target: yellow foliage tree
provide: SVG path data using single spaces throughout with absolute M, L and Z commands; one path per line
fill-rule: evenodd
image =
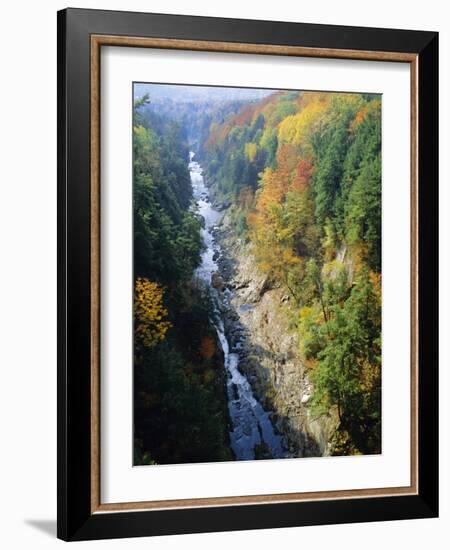
M 312 102 L 307 105 L 298 113 L 287 117 L 279 124 L 278 136 L 280 144 L 287 143 L 301 147 L 307 147 L 307 139 L 315 127 L 321 120 L 328 105 L 328 101 L 320 101 L 316 102 Z
M 253 162 L 255 159 L 257 151 L 257 147 L 256 143 L 250 142 L 246 143 L 244 147 L 246 156 L 250 162 Z
M 167 330 L 171 327 L 171 323 L 165 319 L 168 313 L 166 308 L 163 305 L 163 290 L 157 283 L 152 282 L 145 278 L 137 278 L 135 285 L 134 307 L 135 325 L 135 334 L 137 339 L 146 347 L 153 347 L 165 338 Z

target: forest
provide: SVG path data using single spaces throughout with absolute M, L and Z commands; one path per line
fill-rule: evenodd
M 208 313 L 208 301 L 191 281 L 194 270 L 199 264 L 203 244 L 200 236 L 201 220 L 191 208 L 192 192 L 188 167 L 188 150 L 186 137 L 180 125 L 148 111 L 142 114 L 142 108 L 149 100 L 145 95 L 134 103 L 133 137 L 134 271 L 135 282 L 134 307 L 134 465 L 192 462 L 230 459 L 230 453 L 227 442 L 227 416 L 223 382 L 224 375 L 216 335 L 209 322 Z
M 297 306 L 296 328 L 300 333 L 301 351 L 314 385 L 313 405 L 318 415 L 336 406 L 340 421 L 340 431 L 335 448 L 337 454 L 380 452 L 381 444 L 381 103 L 379 96 L 304 92 L 279 92 L 256 104 L 246 106 L 220 124 L 213 124 L 202 149 L 202 158 L 209 182 L 233 201 L 236 228 L 254 243 L 255 254 L 260 267 L 288 289 Z
M 188 168 L 189 149 L 195 149 L 212 199 L 217 203 L 226 204 L 235 234 L 252 252 L 258 271 L 265 274 L 272 288 L 284 288 L 290 297 L 289 326 L 298 335 L 300 360 L 314 389 L 307 409 L 314 418 L 334 414 L 339 419 L 330 444 L 330 454 L 339 455 L 381 453 L 381 96 L 370 94 L 276 91 L 255 100 L 210 102 L 205 109 L 197 102 L 186 103 L 169 112 L 149 108 L 147 94 L 135 101 L 133 150 L 134 160 L 135 338 L 135 464 L 190 462 L 233 459 L 228 440 L 229 425 L 222 354 L 210 316 L 208 294 L 194 283 L 193 274 L 200 263 L 204 244 L 201 238 L 202 220 L 194 206 Z

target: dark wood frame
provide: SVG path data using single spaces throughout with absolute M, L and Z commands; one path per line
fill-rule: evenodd
M 438 184 L 438 34 L 430 32 L 365 28 L 76 9 L 67 9 L 58 13 L 58 536 L 65 540 L 74 540 L 307 525 L 430 517 L 438 515 L 438 360 L 437 219 Z M 99 201 L 100 185 L 99 56 L 101 45 L 109 45 L 319 57 L 383 60 L 411 63 L 411 213 L 412 351 L 411 372 L 411 486 L 405 488 L 274 495 L 137 503 L 101 504 L 99 496 L 99 272 Z

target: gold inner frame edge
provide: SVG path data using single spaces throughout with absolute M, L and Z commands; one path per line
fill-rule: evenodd
M 91 204 L 90 208 L 91 294 L 91 438 L 91 513 L 116 512 L 138 510 L 153 510 L 296 502 L 355 498 L 418 495 L 418 249 L 418 55 L 409 53 L 321 48 L 243 43 L 188 40 L 107 35 L 91 35 L 90 76 L 90 168 Z M 101 85 L 100 52 L 102 46 L 131 47 L 267 55 L 382 61 L 410 63 L 410 109 L 411 189 L 410 193 L 411 255 L 410 277 L 411 284 L 411 427 L 410 486 L 383 488 L 240 496 L 111 503 L 101 503 L 100 442 L 100 227 L 100 200 L 101 186 L 100 163 L 100 89 Z

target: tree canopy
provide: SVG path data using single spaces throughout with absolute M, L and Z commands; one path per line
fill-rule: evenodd
M 302 92 L 277 92 L 228 116 L 221 124 L 213 124 L 200 152 L 208 180 L 215 189 L 233 203 L 233 215 L 239 231 L 251 241 L 259 266 L 274 282 L 281 283 L 293 297 L 298 313 L 296 324 L 299 332 L 303 359 L 310 369 L 310 376 L 314 386 L 313 409 L 318 416 L 336 408 L 340 419 L 340 435 L 335 442 L 335 452 L 380 452 L 381 445 L 381 99 L 378 95 L 342 93 Z

